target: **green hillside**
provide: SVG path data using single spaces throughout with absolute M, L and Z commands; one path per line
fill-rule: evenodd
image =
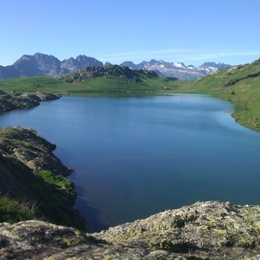
M 255 130 L 260 131 L 260 59 L 250 64 L 234 66 L 197 80 L 190 82 L 184 82 L 178 89 L 179 92 L 188 93 L 196 93 L 209 94 L 215 97 L 230 101 L 238 106 L 237 110 L 233 114 L 234 118 L 241 124 Z
M 111 93 L 118 92 L 122 93 L 141 92 L 153 92 L 172 91 L 178 87 L 181 82 L 173 78 L 161 78 L 154 72 L 142 70 L 131 70 L 126 67 L 122 67 L 115 65 L 108 65 L 110 66 L 96 67 L 87 67 L 84 69 L 74 73 L 67 74 L 58 78 L 58 79 L 46 77 L 33 77 L 9 79 L 0 81 L 0 89 L 8 93 L 8 94 L 17 95 L 26 92 L 50 92 L 65 95 L 86 95 L 96 93 Z
M 17 95 L 26 92 L 32 93 L 37 92 L 50 92 L 62 94 L 66 94 L 72 87 L 70 84 L 62 82 L 56 79 L 48 77 L 42 76 L 38 77 L 15 78 L 4 80 L 0 80 L 0 90 L 2 90 L 8 93 L 9 94 Z

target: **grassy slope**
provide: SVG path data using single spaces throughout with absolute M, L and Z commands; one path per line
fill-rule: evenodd
M 27 92 L 33 93 L 39 91 L 51 92 L 55 93 L 59 93 L 64 95 L 70 88 L 71 90 L 71 85 L 66 83 L 64 83 L 56 79 L 47 77 L 30 77 L 28 78 L 17 78 L 4 80 L 0 81 L 0 90 L 2 90 L 8 93 L 9 94 L 17 94 L 17 95 L 22 93 Z M 33 84 L 37 84 L 41 85 L 41 87 L 37 87 Z
M 240 107 L 233 114 L 233 116 L 237 121 L 239 123 L 254 130 L 260 131 L 260 59 L 250 64 L 236 66 L 226 69 L 212 75 L 209 75 L 201 79 L 191 82 L 184 82 L 177 91 L 187 93 L 196 93 L 209 94 L 215 97 L 230 101 Z
M 23 200 L 24 201 L 19 201 L 12 199 L 10 199 L 7 194 L 4 196 L 0 195 L 0 222 L 3 222 L 14 223 L 22 220 L 26 220 L 35 219 L 35 218 L 34 212 L 35 214 L 34 206 L 36 206 L 32 203 L 27 202 Z
M 4 80 L 0 81 L 0 89 L 10 94 L 17 95 L 26 92 L 35 92 L 40 91 L 56 93 L 63 95 L 86 95 L 90 93 L 100 93 L 123 92 L 125 93 L 130 92 L 156 92 L 176 89 L 179 85 L 179 81 L 172 81 L 161 78 L 154 78 L 144 77 L 141 82 L 135 82 L 134 80 L 130 80 L 124 77 L 108 76 L 98 78 L 88 79 L 81 83 L 67 83 L 54 78 L 42 77 L 19 78 Z M 41 85 L 41 87 L 36 87 L 35 84 Z

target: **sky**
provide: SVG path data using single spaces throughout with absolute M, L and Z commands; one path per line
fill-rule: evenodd
M 125 61 L 131 61 L 136 64 L 153 59 L 169 62 L 182 62 L 186 65 L 198 66 L 207 61 L 221 62 L 232 65 L 250 63 L 260 58 L 260 0 L 254 0 L 0 0 L 0 18 L 1 26 L 0 53 L 0 65 L 11 65 L 24 54 L 32 55 L 38 52 L 56 57 L 61 60 L 84 55 L 95 58 L 105 63 L 119 64 Z

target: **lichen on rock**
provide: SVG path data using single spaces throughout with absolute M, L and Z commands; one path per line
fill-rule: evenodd
M 170 210 L 156 214 L 145 219 L 110 228 L 100 233 L 93 234 L 96 238 L 103 239 L 111 243 L 118 243 L 123 242 L 132 245 L 137 243 L 154 250 L 157 249 L 188 255 L 189 254 L 197 257 L 201 257 L 213 255 L 221 259 L 225 257 L 232 259 L 240 259 L 238 257 L 255 255 L 260 249 L 260 231 L 259 226 L 260 206 L 245 206 L 233 205 L 229 202 L 225 203 L 221 203 L 216 201 L 209 201 L 207 202 L 198 202 L 190 206 L 186 206 L 176 210 Z
M 169 210 L 156 214 L 144 219 L 110 228 L 101 232 L 89 234 L 81 232 L 73 228 L 65 227 L 34 220 L 16 223 L 11 225 L 7 223 L 0 224 L 0 258 L 7 259 L 54 259 L 58 260 L 69 259 L 139 259 L 152 260 L 156 259 L 205 260 L 215 259 L 258 260 L 259 256 L 259 247 L 260 235 L 259 228 L 260 206 L 241 206 L 228 203 L 221 203 L 217 201 L 198 202 L 178 209 Z

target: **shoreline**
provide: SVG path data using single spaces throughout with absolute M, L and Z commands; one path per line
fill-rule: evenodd
M 59 259 L 74 257 L 78 259 L 93 258 L 105 259 L 105 257 L 112 259 L 120 257 L 131 257 L 137 259 L 173 259 L 177 258 L 190 259 L 221 259 L 226 256 L 230 259 L 256 259 L 258 255 L 260 242 L 258 237 L 259 229 L 260 206 L 244 205 L 246 206 L 233 205 L 229 202 L 207 201 L 185 206 L 180 208 L 163 211 L 149 217 L 109 228 L 100 232 L 88 233 L 80 227 L 72 228 L 68 222 L 51 224 L 47 222 L 54 223 L 53 219 L 34 219 L 11 224 L 6 223 L 0 223 L 1 238 L 3 250 L 0 250 L 0 256 L 23 259 L 23 256 Z M 63 203 L 67 204 L 71 210 L 63 211 L 52 208 L 59 217 L 73 214 L 72 221 L 82 221 L 80 213 L 76 211 L 72 213 L 73 202 L 76 198 L 70 188 L 74 189 L 74 185 L 67 184 L 68 191 L 61 193 L 62 188 L 54 187 L 58 184 L 49 182 L 50 174 L 45 171 L 61 172 L 52 168 L 37 168 L 51 156 L 44 157 L 44 154 L 54 151 L 56 146 L 37 135 L 36 131 L 13 126 L 14 127 L 0 128 L 0 130 L 7 133 L 0 136 L 0 147 L 5 148 L 5 155 L 0 152 L 0 173 L 3 178 L 3 166 L 7 169 L 6 165 L 12 165 L 12 170 L 18 170 L 22 169 L 23 179 L 9 171 L 9 179 L 3 184 L 8 188 L 8 184 L 14 184 L 10 196 L 17 193 L 19 186 L 22 186 L 22 190 L 26 189 L 26 195 L 30 201 L 38 199 L 32 193 L 39 190 L 40 185 L 36 190 L 32 190 L 30 186 L 36 182 L 47 190 L 45 196 L 51 196 L 54 192 L 58 197 L 62 196 Z M 28 154 L 36 154 L 34 163 L 28 163 L 32 161 Z M 43 172 L 33 178 L 32 171 Z M 43 204 L 49 204 L 56 197 L 52 197 Z M 29 182 L 25 183 L 21 182 L 24 178 L 30 178 Z M 64 177 L 70 175 L 64 173 Z M 3 179 L 7 180 L 7 174 Z
M 56 145 L 39 136 L 35 130 L 28 128 L 24 128 L 17 126 L 0 128 L 0 174 L 2 181 L 0 184 L 0 222 L 5 222 L 14 223 L 23 220 L 27 220 L 31 219 L 42 220 L 61 225 L 70 226 L 77 228 L 81 230 L 86 230 L 86 220 L 77 210 L 73 208 L 77 196 L 73 182 L 66 178 L 73 172 L 73 169 L 64 165 L 58 157 L 52 152 L 56 149 Z
M 41 101 L 47 101 L 59 99 L 62 96 L 47 92 L 26 93 L 24 93 L 16 97 L 12 96 L 1 90 L 0 91 L 0 113 L 3 113 L 12 111 L 18 109 L 26 109 L 38 106 L 38 104 L 39 106 Z

